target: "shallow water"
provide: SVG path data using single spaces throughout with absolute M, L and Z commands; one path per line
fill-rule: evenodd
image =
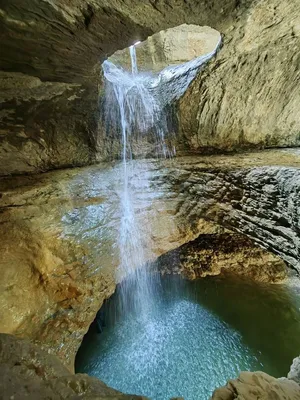
M 146 395 L 154 399 L 167 399 L 181 395 L 185 400 L 208 399 L 215 388 L 225 384 L 228 379 L 235 378 L 241 370 L 261 370 L 278 377 L 287 375 L 292 359 L 300 354 L 300 296 L 297 286 L 272 285 L 260 284 L 229 276 L 207 278 L 191 282 L 182 280 L 178 277 L 162 278 L 158 283 L 158 288 L 146 318 L 139 318 L 132 312 L 125 315 L 119 312 L 119 296 L 118 292 L 102 307 L 100 317 L 104 325 L 102 333 L 98 333 L 94 323 L 85 337 L 76 359 L 76 371 L 96 376 L 107 384 L 126 393 Z

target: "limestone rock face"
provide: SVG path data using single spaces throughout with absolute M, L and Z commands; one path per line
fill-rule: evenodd
M 0 308 L 1 331 L 40 341 L 62 359 L 67 366 L 72 369 L 75 355 L 83 337 L 105 299 L 111 296 L 117 283 L 116 269 L 119 264 L 118 240 L 120 217 L 120 193 L 122 193 L 122 166 L 103 165 L 85 168 L 53 172 L 41 175 L 5 179 L 1 180 L 0 219 L 0 251 L 4 256 L 0 262 L 1 285 Z M 190 230 L 188 226 L 178 228 L 175 212 L 177 202 L 176 192 L 172 192 L 171 185 L 160 180 L 157 174 L 157 162 L 136 162 L 131 183 L 135 188 L 135 204 L 143 242 L 146 260 L 151 261 L 166 251 L 173 249 L 196 237 L 197 233 Z M 206 230 L 210 231 L 210 224 L 205 223 Z M 146 173 L 149 177 L 149 183 L 145 177 Z
M 20 73 L 14 73 L 0 72 L 0 100 L 2 107 L 0 114 L 0 174 L 5 175 L 22 172 L 29 173 L 48 170 L 53 168 L 86 165 L 95 161 L 95 140 L 93 131 L 97 129 L 97 87 L 84 87 L 80 84 L 56 82 L 43 82 L 37 77 L 27 75 Z
M 17 72 L 39 77 L 42 81 L 52 81 L 80 83 L 92 77 L 94 66 L 116 51 L 127 47 L 137 40 L 144 40 L 149 36 L 161 30 L 185 23 L 210 26 L 220 31 L 231 24 L 235 17 L 238 8 L 235 0 L 204 0 L 200 2 L 196 0 L 185 2 L 180 1 L 172 2 L 146 0 L 142 2 L 138 0 L 130 0 L 126 2 L 121 2 L 114 0 L 51 0 L 43 2 L 36 0 L 12 0 L 1 5 L 1 18 L 2 50 L 0 58 L 0 66 L 4 71 Z M 240 3 L 245 9 L 250 6 L 252 0 L 244 0 Z
M 242 372 L 238 378 L 238 379 L 229 381 L 226 386 L 218 389 L 212 395 L 211 400 L 254 400 L 258 399 L 265 400 L 281 399 L 292 400 L 296 400 L 300 399 L 300 386 L 296 383 L 290 380 L 284 378 L 276 379 L 262 372 Z
M 300 146 L 300 121 L 298 111 L 298 105 L 300 100 L 299 81 L 300 39 L 300 4 L 298 0 L 286 1 L 276 0 L 256 1 L 249 10 L 242 15 L 240 19 L 224 32 L 223 48 L 209 66 L 202 70 L 180 102 L 179 109 L 182 149 L 198 152 L 211 151 L 226 151 L 249 147 Z
M 159 110 L 160 116 L 155 123 L 159 125 L 164 138 L 167 149 L 173 154 L 177 138 L 176 127 L 176 121 L 173 105 L 184 93 L 197 74 L 216 53 L 221 45 L 221 36 L 219 32 L 211 28 L 185 24 L 161 32 L 150 37 L 145 41 L 115 53 L 106 61 L 102 65 L 105 82 L 105 96 L 101 100 L 101 113 L 103 117 L 99 123 L 97 146 L 102 157 L 109 154 L 111 158 L 117 153 L 122 154 L 122 147 L 119 105 L 114 86 L 118 82 L 128 94 L 136 92 L 133 83 L 142 84 L 150 98 L 145 102 L 153 102 Z M 133 128 L 128 138 L 132 152 L 133 158 L 143 158 L 156 157 L 158 150 L 157 129 L 150 123 L 147 130 L 141 133 Z M 136 60 L 138 71 L 149 71 L 140 75 L 136 79 L 132 79 L 132 56 Z
M 10 399 L 20 400 L 25 398 L 36 399 L 51 399 L 55 400 L 64 399 L 69 399 L 76 400 L 81 398 L 98 400 L 103 399 L 131 399 L 142 400 L 146 397 L 131 395 L 126 395 L 106 386 L 105 384 L 97 379 L 84 374 L 71 374 L 56 357 L 48 354 L 37 346 L 25 340 L 18 339 L 10 335 L 0 334 L 0 370 L 1 376 L 0 387 L 1 397 L 3 400 Z
M 211 234 L 201 235 L 195 240 L 159 257 L 157 262 L 159 270 L 163 274 L 181 274 L 191 280 L 207 276 L 216 275 L 228 271 L 234 274 L 245 276 L 250 279 L 262 282 L 282 282 L 286 277 L 286 265 L 281 259 L 255 245 L 252 241 L 242 235 L 229 233 L 220 233 L 218 234 Z
M 292 168 L 276 166 L 234 169 L 228 168 L 219 169 L 215 167 L 204 169 L 194 165 L 184 171 L 178 171 L 178 175 L 171 178 L 174 184 L 182 194 L 182 200 L 178 212 L 178 218 L 187 219 L 193 224 L 201 217 L 216 222 L 221 225 L 245 234 L 266 248 L 277 254 L 291 266 L 300 272 L 299 199 L 300 168 Z

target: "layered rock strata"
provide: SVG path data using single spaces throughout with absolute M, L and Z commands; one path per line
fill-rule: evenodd
M 183 149 L 196 152 L 213 151 L 228 151 L 240 148 L 286 146 L 299 146 L 300 142 L 299 132 L 300 122 L 297 110 L 300 98 L 299 84 L 300 36 L 299 26 L 300 20 L 300 3 L 296 0 L 283 2 L 279 0 L 255 1 L 250 8 L 224 33 L 223 47 L 215 60 L 211 62 L 207 68 L 203 69 L 180 102 L 179 108 L 181 140 Z
M 287 271 L 285 263 L 279 258 L 254 244 L 251 240 L 240 234 L 224 233 L 219 234 L 211 234 L 201 235 L 195 240 L 159 257 L 157 261 L 157 266 L 162 275 L 167 274 L 178 274 L 182 275 L 188 279 L 193 280 L 201 277 L 217 275 L 224 272 L 229 271 L 234 274 L 245 276 L 256 281 L 277 283 L 283 281 L 287 276 Z
M 43 171 L 56 168 L 85 165 L 107 157 L 119 157 L 118 147 L 111 153 L 111 145 L 102 134 L 102 127 L 98 127 L 99 114 L 98 97 L 104 92 L 100 76 L 101 62 L 116 51 L 130 45 L 135 41 L 144 39 L 158 31 L 184 23 L 207 24 L 221 28 L 230 24 L 236 11 L 236 1 L 227 0 L 220 5 L 218 1 L 193 1 L 188 4 L 180 2 L 175 4 L 171 3 L 135 0 L 127 2 L 100 0 L 73 0 L 66 2 L 60 0 L 42 1 L 26 1 L 14 0 L 0 6 L 1 33 L 0 80 L 2 110 L 0 114 L 0 175 Z
M 0 244 L 2 257 L 0 263 L 1 277 L 1 331 L 31 338 L 45 344 L 54 353 L 60 356 L 69 368 L 73 368 L 75 355 L 84 335 L 104 300 L 113 294 L 116 284 L 116 269 L 119 264 L 118 242 L 120 214 L 120 196 L 122 192 L 122 165 L 105 165 L 93 167 L 53 172 L 33 177 L 19 177 L 1 180 Z M 178 227 L 174 211 L 177 203 L 176 193 L 171 190 L 170 185 L 155 181 L 159 174 L 156 163 L 135 163 L 135 172 L 130 183 L 136 188 L 134 192 L 135 201 L 134 206 L 137 214 L 145 252 L 145 261 L 151 261 L 161 254 L 195 238 L 196 232 L 191 231 L 187 225 L 183 229 Z M 211 231 L 210 224 L 205 223 L 206 231 Z M 144 180 L 144 173 L 149 175 L 151 188 L 148 179 Z
M 173 183 L 182 195 L 182 200 L 177 211 L 180 219 L 188 219 L 192 224 L 202 217 L 244 234 L 253 239 L 263 247 L 277 254 L 300 273 L 300 255 L 299 194 L 300 172 L 299 168 L 292 168 L 276 166 L 237 169 L 227 168 L 220 169 L 213 167 L 204 169 L 193 165 L 183 171 L 178 169 L 178 175 L 171 176 Z

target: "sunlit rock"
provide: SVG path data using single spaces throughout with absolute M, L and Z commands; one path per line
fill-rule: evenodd
M 300 96 L 298 76 L 299 72 L 300 43 L 299 39 L 300 5 L 298 0 L 287 1 L 267 0 L 268 1 L 248 2 L 252 6 L 245 12 L 241 11 L 241 15 L 224 34 L 223 46 L 215 61 L 202 71 L 179 102 L 179 126 L 183 151 L 190 150 L 197 152 L 231 151 L 235 149 L 259 147 L 258 148 L 300 146 L 300 121 L 298 111 Z
M 276 379 L 262 372 L 242 372 L 238 379 L 229 381 L 226 386 L 216 390 L 210 400 L 232 400 L 236 399 L 238 400 L 242 399 L 253 400 L 259 399 L 266 400 L 279 399 L 296 400 L 300 398 L 300 386 L 294 382 L 287 379 Z
M 98 100 L 103 94 L 103 85 L 100 78 L 100 64 L 116 51 L 161 31 L 184 23 L 211 27 L 222 34 L 223 44 L 215 59 L 199 73 L 196 80 L 176 108 L 178 118 L 176 144 L 177 152 L 187 153 L 237 150 L 243 148 L 286 147 L 299 145 L 299 120 L 298 115 L 299 93 L 299 4 L 298 0 L 237 1 L 231 0 L 210 2 L 211 0 L 170 3 L 133 0 L 127 3 L 108 3 L 103 1 L 59 2 L 55 0 L 39 3 L 35 1 L 27 7 L 19 8 L 16 0 L 3 4 L 0 14 L 3 31 L 0 64 L 3 71 L 15 79 L 14 73 L 25 74 L 30 81 L 39 78 L 43 83 L 43 92 L 48 101 L 39 98 L 34 90 L 29 101 L 25 92 L 24 101 L 16 83 L 13 98 L 9 101 L 3 100 L 0 118 L 1 144 L 3 150 L 0 154 L 0 174 L 38 172 L 61 167 L 88 164 L 101 160 L 118 158 L 121 152 L 112 137 L 105 136 L 99 120 Z M 60 83 L 81 85 L 54 97 L 49 96 L 54 87 L 58 88 Z M 46 15 L 53 22 L 50 27 L 41 16 Z M 6 84 L 0 81 L 2 100 Z
M 158 73 L 168 66 L 182 64 L 214 51 L 220 41 L 220 32 L 207 26 L 201 26 L 189 24 L 184 24 L 176 27 L 161 31 L 147 38 L 146 40 L 135 45 L 138 63 L 138 70 L 151 73 L 157 72 Z M 109 61 L 120 67 L 131 70 L 131 63 L 128 48 L 118 51 L 109 57 Z

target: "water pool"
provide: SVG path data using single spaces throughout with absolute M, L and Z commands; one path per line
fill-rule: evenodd
M 157 400 L 168 399 L 172 397 L 183 397 L 187 400 L 208 399 L 215 388 L 224 385 L 228 379 L 234 378 L 243 370 L 255 371 L 260 370 L 277 377 L 286 376 L 293 357 L 300 355 L 300 295 L 296 286 L 274 285 L 260 284 L 230 276 L 211 277 L 195 281 L 185 281 L 177 276 L 163 278 L 159 281 L 151 306 L 146 316 L 138 316 L 133 312 L 121 313 L 119 307 L 120 294 L 118 290 L 101 310 L 103 329 L 101 334 L 94 323 L 85 337 L 76 357 L 76 372 L 83 372 L 99 378 L 108 385 L 126 393 L 141 394 Z

